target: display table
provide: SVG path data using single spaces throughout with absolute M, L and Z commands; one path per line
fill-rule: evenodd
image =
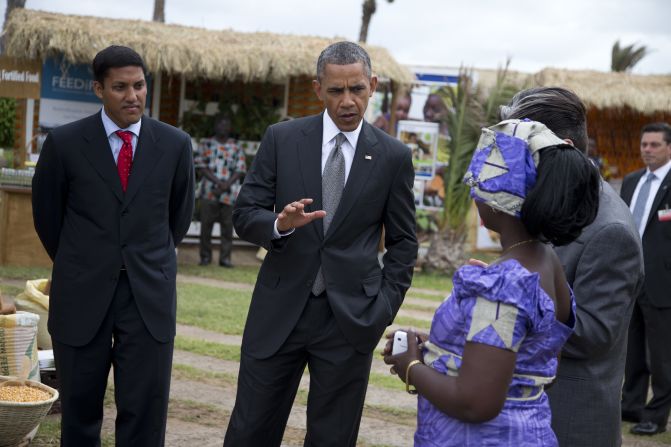
M 0 265 L 23 266 L 37 266 L 50 267 L 52 264 L 35 231 L 33 223 L 31 198 L 33 193 L 30 188 L 22 187 L 0 186 Z

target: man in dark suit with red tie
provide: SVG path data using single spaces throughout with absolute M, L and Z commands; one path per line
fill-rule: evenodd
M 638 423 L 632 427 L 631 433 L 641 435 L 652 435 L 665 431 L 671 408 L 671 164 L 671 126 L 666 123 L 653 123 L 642 127 L 640 149 L 645 168 L 625 176 L 620 194 L 630 208 L 642 239 L 645 275 L 644 286 L 636 301 L 629 327 L 625 379 L 622 396 L 622 418 Z M 651 400 L 647 401 L 648 390 L 651 384 L 653 394 Z
M 63 446 L 82 447 L 99 445 L 105 393 L 110 366 L 114 369 L 115 402 L 117 406 L 116 444 L 120 446 L 162 446 L 164 441 L 175 325 L 176 293 L 176 248 L 189 227 L 194 201 L 194 172 L 190 137 L 182 131 L 143 115 L 147 90 L 144 61 L 136 52 L 127 47 L 111 46 L 99 52 L 93 60 L 94 90 L 103 103 L 103 109 L 94 115 L 53 130 L 44 143 L 33 180 L 33 211 L 35 228 L 53 263 L 48 327 L 52 337 L 62 405 L 61 440 Z
M 279 446 L 305 365 L 310 371 L 310 388 L 308 397 L 306 446 L 355 446 L 373 353 L 385 328 L 392 322 L 410 284 L 417 253 L 413 188 L 414 172 L 409 148 L 362 119 L 376 84 L 368 54 L 357 44 L 340 41 L 326 48 L 318 58 L 314 90 L 327 109 L 321 114 L 269 126 L 234 208 L 234 225 L 238 236 L 268 249 L 256 283 L 243 336 L 237 396 L 224 444 L 233 447 Z M 379 265 L 378 246 L 384 228 L 386 254 Z

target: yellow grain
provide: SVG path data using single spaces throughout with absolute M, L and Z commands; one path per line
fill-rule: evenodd
M 6 386 L 0 387 L 0 401 L 18 402 L 22 403 L 31 402 L 38 402 L 47 400 L 52 397 L 50 393 L 35 387 L 22 385 L 12 385 L 10 386 Z

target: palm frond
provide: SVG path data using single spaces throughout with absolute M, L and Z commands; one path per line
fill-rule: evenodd
M 638 62 L 650 52 L 645 45 L 642 45 L 637 48 L 635 43 L 627 46 L 621 47 L 618 39 L 612 47 L 611 58 L 611 71 L 618 72 L 631 71 Z

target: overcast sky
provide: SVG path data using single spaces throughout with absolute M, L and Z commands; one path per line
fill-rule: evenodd
M 479 68 L 495 68 L 510 57 L 512 70 L 534 72 L 547 67 L 609 71 L 612 44 L 619 38 L 622 44 L 638 43 L 646 46 L 652 51 L 633 70 L 639 74 L 671 74 L 671 0 L 521 0 L 511 1 L 489 0 L 396 0 L 390 4 L 385 0 L 377 0 L 378 8 L 369 28 L 368 43 L 386 47 L 398 61 L 405 64 L 457 67 L 462 64 Z M 362 0 L 166 0 L 166 22 L 215 29 L 229 28 L 240 31 L 263 31 L 336 37 L 357 40 L 360 28 Z M 61 13 L 150 20 L 153 12 L 153 0 L 26 0 L 26 7 Z M 0 21 L 4 16 L 6 2 L 1 0 Z

